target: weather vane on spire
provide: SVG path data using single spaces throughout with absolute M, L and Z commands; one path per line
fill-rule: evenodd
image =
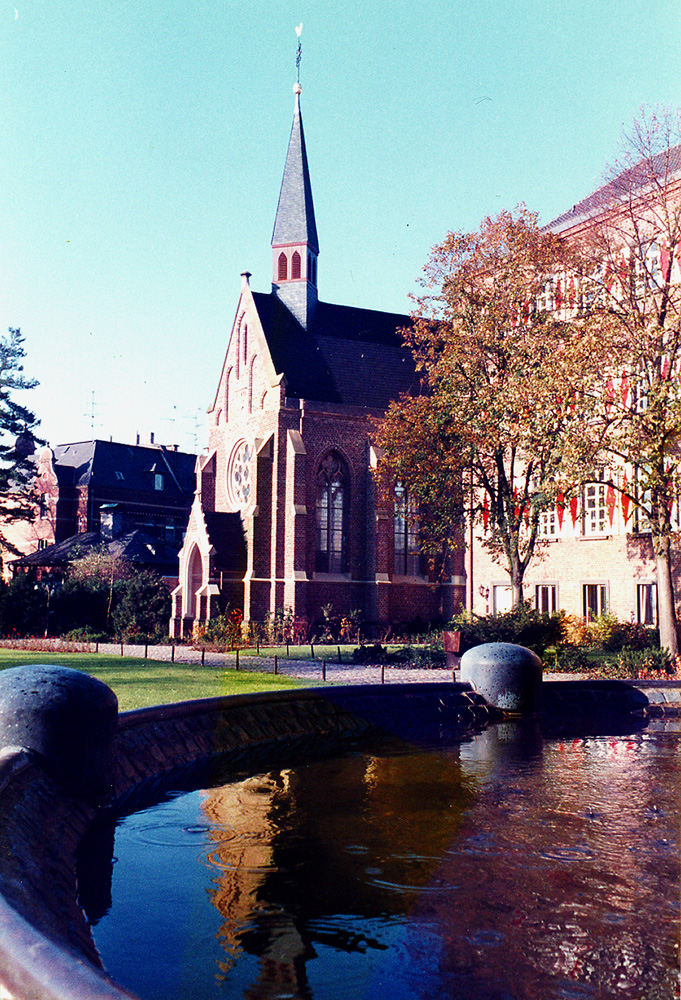
M 300 82 L 300 64 L 302 56 L 302 51 L 300 38 L 302 32 L 303 24 L 302 22 L 297 26 L 295 27 L 295 31 L 298 38 L 298 43 L 296 55 L 296 60 L 297 80 L 298 86 Z

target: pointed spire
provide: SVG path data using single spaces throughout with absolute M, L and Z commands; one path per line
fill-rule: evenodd
M 317 300 L 317 261 L 319 249 L 312 194 L 300 106 L 301 85 L 297 82 L 293 88 L 295 95 L 294 116 L 272 238 L 273 260 L 273 291 L 305 328 Z
M 305 244 L 317 255 L 319 251 L 312 194 L 299 98 L 301 91 L 300 83 L 294 84 L 295 100 L 294 117 L 272 238 L 272 247 L 296 244 Z

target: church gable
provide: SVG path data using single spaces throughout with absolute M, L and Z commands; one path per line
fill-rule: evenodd
M 277 408 L 280 396 L 277 376 L 256 304 L 245 275 L 244 282 L 214 402 L 209 414 L 210 428 L 233 423 L 241 417 L 260 410 Z

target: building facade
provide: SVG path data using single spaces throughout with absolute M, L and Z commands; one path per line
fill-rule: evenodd
M 132 445 L 108 441 L 93 440 L 42 448 L 35 454 L 35 519 L 9 524 L 2 530 L 28 563 L 7 552 L 4 559 L 4 568 L 8 579 L 17 568 L 40 567 L 44 552 L 45 566 L 67 562 L 74 545 L 65 545 L 73 539 L 114 539 L 141 533 L 159 549 L 159 557 L 149 561 L 163 567 L 164 573 L 176 559 L 176 554 L 182 544 L 195 489 L 196 456 L 153 443 Z
M 565 503 L 541 513 L 541 543 L 525 575 L 525 598 L 542 611 L 562 610 L 589 620 L 609 611 L 620 619 L 654 627 L 658 622 L 656 565 L 649 522 L 633 502 L 641 469 L 633 462 L 615 461 L 596 470 L 592 481 L 583 483 Z M 654 295 L 664 299 L 668 311 L 669 345 L 675 344 L 681 283 L 679 240 L 681 233 L 681 145 L 642 160 L 554 220 L 546 227 L 572 241 L 587 240 L 595 228 L 600 235 L 593 245 L 604 249 L 597 279 L 587 291 L 575 276 L 556 276 L 541 305 L 568 320 L 585 314 L 594 304 L 588 300 L 600 287 L 604 304 L 613 303 L 618 283 L 645 320 L 645 310 Z M 504 564 L 493 559 L 484 548 L 485 526 L 471 529 L 466 557 L 467 605 L 477 614 L 499 613 L 511 607 L 511 590 Z M 625 415 L 629 409 L 646 406 L 643 396 L 636 397 L 636 366 L 628 372 L 603 370 L 603 404 Z M 670 505 L 672 582 L 676 595 L 681 585 L 681 509 L 678 495 Z M 679 376 L 678 361 L 670 358 L 662 335 L 659 362 L 662 380 L 669 378 L 672 393 Z M 669 454 L 670 466 L 677 461 L 678 447 L 672 440 Z
M 260 621 L 284 608 L 313 625 L 329 604 L 339 616 L 358 610 L 370 626 L 431 621 L 449 617 L 464 599 L 462 565 L 455 566 L 445 583 L 429 579 L 414 551 L 415 541 L 398 498 L 382 499 L 377 495 L 372 472 L 380 458 L 372 445 L 372 424 L 399 393 L 414 389 L 415 375 L 411 353 L 403 347 L 400 329 L 410 322 L 408 316 L 326 303 L 318 298 L 319 246 L 299 99 L 300 89 L 296 84 L 295 110 L 272 239 L 272 287 L 270 293 L 253 292 L 246 272 L 214 401 L 209 412 L 209 446 L 197 465 L 197 490 L 180 559 L 179 584 L 173 596 L 172 634 L 180 637 L 227 609 L 242 611 L 246 620 Z

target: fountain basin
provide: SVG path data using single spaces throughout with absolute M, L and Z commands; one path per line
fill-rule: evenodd
M 375 686 L 284 691 L 163 706 L 122 714 L 113 742 L 112 795 L 120 811 L 132 810 L 141 802 L 154 797 L 169 779 L 191 782 L 215 761 L 227 756 L 251 769 L 296 746 L 327 753 L 331 747 L 381 730 L 408 738 L 416 738 L 426 724 L 448 727 L 462 733 L 482 730 L 496 714 L 466 683 Z M 0 982 L 14 998 L 101 1000 L 132 996 L 109 978 L 101 965 L 78 899 L 77 848 L 98 817 L 98 804 L 75 796 L 43 767 L 34 751 L 17 747 L 0 752 L 0 806 L 3 816 L 0 874 Z M 632 684 L 601 688 L 592 681 L 583 691 L 598 706 L 600 689 L 605 699 L 621 699 L 616 714 L 641 717 L 651 711 L 650 700 Z M 561 709 L 560 685 L 554 681 L 544 686 L 554 692 L 548 714 L 557 724 L 580 710 L 566 683 Z M 632 695 L 621 709 L 625 690 Z

